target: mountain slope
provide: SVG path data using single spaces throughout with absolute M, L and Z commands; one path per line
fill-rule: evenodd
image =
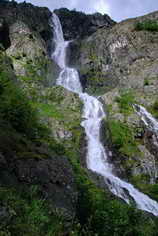
M 125 204 L 108 192 L 102 178 L 87 170 L 85 166 L 86 144 L 84 129 L 80 126 L 82 105 L 77 95 L 67 91 L 54 84 L 59 73 L 59 67 L 51 60 L 50 55 L 53 49 L 53 33 L 50 23 L 51 12 L 46 8 L 40 8 L 24 3 L 20 4 L 5 1 L 0 3 L 0 96 L 1 100 L 0 107 L 0 235 L 101 235 L 155 235 L 157 231 L 155 218 L 132 207 Z M 104 33 L 108 30 L 112 31 L 114 23 L 108 16 L 95 15 L 89 16 L 83 15 L 92 27 L 88 33 L 77 31 L 77 25 L 74 31 L 69 37 L 77 37 L 79 42 L 83 38 L 87 43 L 87 36 L 93 37 L 100 31 Z M 72 14 L 81 15 L 83 14 L 65 10 L 69 16 Z M 105 142 L 105 132 L 102 128 L 102 138 Z M 107 132 L 106 136 L 110 141 L 111 134 Z M 76 50 L 76 56 L 80 55 Z M 72 32 L 67 29 L 68 34 Z M 103 98 L 111 95 L 107 94 Z M 126 173 L 126 165 L 124 168 Z

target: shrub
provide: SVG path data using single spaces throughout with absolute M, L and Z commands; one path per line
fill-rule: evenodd
M 38 122 L 36 114 L 36 110 L 32 107 L 27 98 L 21 89 L 17 86 L 16 82 L 12 81 L 8 78 L 6 73 L 2 72 L 1 74 L 0 72 L 0 100 L 1 98 L 0 108 L 1 118 L 9 122 L 12 126 L 14 128 L 19 132 L 21 132 L 30 136 L 35 136 L 37 130 L 38 124 Z
M 0 234 L 2 229 L 3 234 L 0 235 L 26 235 L 30 236 L 37 235 L 55 235 L 53 236 L 62 235 L 62 232 L 64 232 L 63 219 L 61 215 L 54 209 L 50 209 L 50 208 L 46 201 L 40 198 L 39 197 L 39 192 L 37 186 L 32 186 L 27 189 L 21 188 L 17 190 L 9 188 L 3 187 L 0 188 L 0 200 L 3 205 L 7 207 L 8 213 L 9 215 L 7 219 L 0 223 Z
M 147 20 L 145 21 L 136 23 L 135 28 L 135 29 L 139 31 L 144 30 L 150 31 L 155 32 L 153 31 L 158 32 L 158 22 L 155 20 Z
M 149 86 L 149 84 L 150 84 L 148 79 L 145 79 L 144 82 L 144 86 Z
M 74 170 L 78 191 L 77 218 L 79 221 L 80 229 L 77 235 L 90 236 L 90 235 L 105 236 L 125 235 L 138 236 L 136 235 L 145 236 L 153 236 L 157 234 L 156 224 L 154 221 L 149 219 L 143 212 L 136 209 L 126 204 L 114 197 L 107 191 L 105 191 L 96 186 L 89 178 L 85 169 L 81 167 L 79 161 L 72 150 L 70 150 L 69 157 Z
M 158 118 L 158 99 L 156 99 L 156 100 L 152 106 L 150 107 L 149 108 L 149 112 L 151 112 L 154 117 Z
M 113 145 L 123 154 L 130 156 L 138 152 L 138 151 L 135 139 L 134 138 L 134 133 L 132 129 L 131 129 L 125 124 L 119 121 L 112 120 L 108 122 L 110 133 Z
M 119 105 L 120 111 L 125 114 L 129 114 L 133 111 L 133 107 L 132 106 L 135 102 L 134 96 L 132 92 L 128 91 L 130 92 L 126 92 L 121 95 L 121 97 L 117 97 L 116 100 Z

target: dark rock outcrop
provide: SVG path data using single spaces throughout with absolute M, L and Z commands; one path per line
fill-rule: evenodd
M 0 44 L 5 48 L 3 49 L 7 49 L 10 45 L 11 44 L 9 36 L 9 27 L 8 25 L 3 18 L 0 18 Z
M 55 12 L 58 16 L 61 22 L 65 39 L 68 40 L 76 39 L 78 38 L 82 39 L 85 37 L 90 35 L 96 31 L 97 29 L 102 27 L 111 28 L 115 23 L 107 14 L 103 15 L 99 13 L 91 14 L 88 15 L 82 12 L 74 11 L 76 10 L 71 10 L 71 11 L 65 8 L 62 8 L 58 10 L 55 10 Z
M 47 8 L 37 7 L 31 4 L 25 2 L 19 4 L 15 2 L 2 1 L 1 3 L 0 1 L 0 18 L 5 20 L 9 27 L 10 26 L 17 21 L 21 21 L 25 23 L 31 30 L 32 31 L 36 32 L 36 34 L 39 34 L 46 43 L 48 49 L 50 46 L 50 42 L 52 38 L 52 32 L 51 28 L 49 24 L 49 20 L 51 16 L 51 12 Z
M 41 78 L 42 84 L 45 86 L 52 86 L 55 82 L 58 75 L 59 69 L 57 65 L 54 64 L 50 58 L 52 47 L 52 43 L 53 33 L 52 29 L 50 25 L 51 13 L 48 8 L 38 7 L 31 5 L 33 4 L 21 3 L 19 4 L 15 2 L 3 1 L 0 4 L 0 43 L 5 50 L 8 56 L 12 58 L 13 62 L 13 66 L 16 74 L 18 76 L 32 77 L 32 73 L 37 78 Z

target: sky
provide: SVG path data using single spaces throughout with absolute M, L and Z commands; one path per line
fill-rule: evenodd
M 25 0 L 26 2 L 30 2 L 35 5 L 48 7 L 49 9 L 53 11 L 53 10 L 58 8 L 65 7 L 69 9 L 74 9 L 88 13 L 90 13 L 99 12 L 103 14 L 107 14 L 114 20 L 119 22 L 120 21 L 125 19 L 143 15 L 154 11 L 158 11 L 158 0 Z M 23 0 L 16 0 L 19 2 L 23 2 Z

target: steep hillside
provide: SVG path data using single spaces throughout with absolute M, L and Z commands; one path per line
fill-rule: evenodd
M 84 130 L 80 125 L 81 121 L 82 105 L 78 95 L 55 85 L 60 69 L 52 60 L 50 56 L 54 49 L 53 40 L 53 31 L 51 19 L 52 13 L 46 8 L 35 7 L 31 4 L 1 1 L 0 6 L 0 137 L 0 235 L 9 236 L 25 236 L 46 235 L 50 236 L 95 235 L 103 236 L 116 235 L 143 235 L 152 236 L 157 235 L 157 218 L 126 204 L 108 191 L 102 177 L 86 169 L 86 143 Z M 135 22 L 145 19 L 141 18 L 121 23 L 116 25 L 107 15 L 96 14 L 87 16 L 83 13 L 61 9 L 56 12 L 61 19 L 66 39 L 76 39 L 71 45 L 69 52 L 71 64 L 75 65 L 80 71 L 82 81 L 85 88 L 93 93 L 104 94 L 101 99 L 105 102 L 109 118 L 103 125 L 102 132 L 102 140 L 108 144 L 113 156 L 112 160 L 117 165 L 119 174 L 132 181 L 145 192 L 149 193 L 153 198 L 157 199 L 157 179 L 153 178 L 154 184 L 149 184 L 148 161 L 150 157 L 151 169 L 157 168 L 156 160 L 157 150 L 154 141 L 151 149 L 150 140 L 157 138 L 143 126 L 139 118 L 130 106 L 135 102 L 151 106 L 156 100 L 156 95 L 153 96 L 153 85 L 156 86 L 156 43 L 157 32 L 135 31 Z M 138 72 L 151 71 L 152 77 L 147 80 L 140 78 L 135 79 L 133 74 L 123 80 L 120 73 L 125 73 L 126 69 L 122 72 L 121 69 L 132 66 L 129 62 L 130 55 L 124 50 L 131 51 L 133 56 L 133 47 L 126 42 L 122 44 L 122 37 L 127 34 L 134 34 L 143 48 L 138 51 L 144 50 L 142 41 L 146 46 L 152 37 L 152 50 L 148 50 L 142 60 L 139 58 L 132 61 L 134 63 L 140 63 Z M 120 142 L 126 145 L 129 149 L 118 145 L 116 134 L 123 138 Z M 116 30 L 119 35 L 115 44 L 114 37 Z M 80 26 L 83 21 L 87 22 L 85 28 Z M 133 89 L 124 95 L 127 88 Z M 114 47 L 105 45 L 109 41 Z M 156 12 L 149 17 L 157 17 Z M 143 169 L 138 168 L 141 162 Z M 154 104 L 153 112 L 157 109 Z M 141 155 L 143 161 L 140 161 L 140 151 Z M 147 62 L 147 71 L 144 68 Z M 127 84 L 124 80 L 131 81 Z M 99 76 L 94 78 L 93 74 Z M 143 96 L 141 101 L 140 94 Z

